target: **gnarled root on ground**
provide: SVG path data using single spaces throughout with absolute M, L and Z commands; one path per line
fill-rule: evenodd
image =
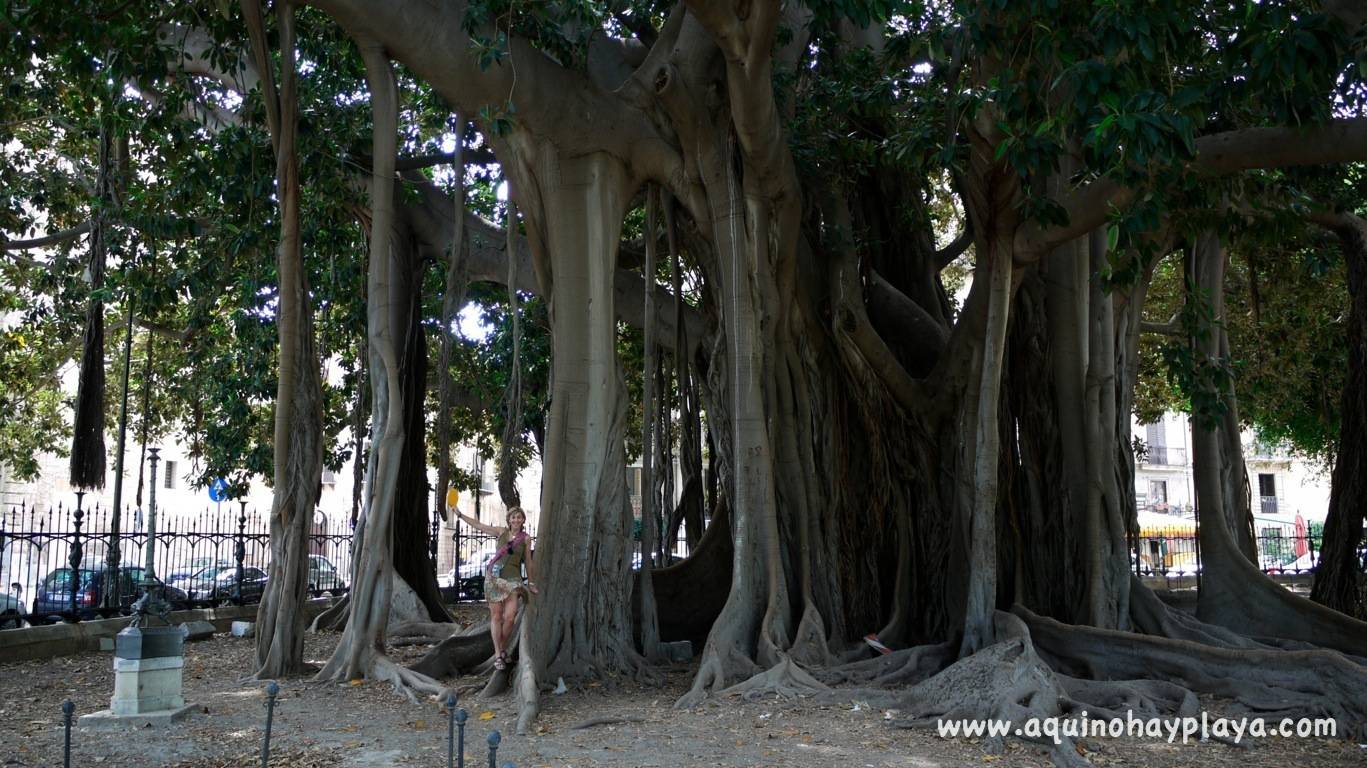
M 457 632 L 442 640 L 418 661 L 410 665 L 410 669 L 436 679 L 442 679 L 474 671 L 482 665 L 490 663 L 494 652 L 489 622 L 487 621 Z
M 903 685 L 914 685 L 941 671 L 955 658 L 957 647 L 953 642 L 897 650 L 892 653 L 814 671 L 814 676 L 828 686 L 851 685 L 881 688 Z
M 374 680 L 391 682 L 396 692 L 405 694 L 410 701 L 417 701 L 416 693 L 438 697 L 447 691 L 446 687 L 431 678 L 403 667 L 384 655 L 376 653 L 372 662 L 369 677 Z
M 1143 720 L 1160 717 L 1190 717 L 1199 715 L 1199 701 L 1193 692 L 1179 685 L 1170 682 L 1154 680 L 1097 681 L 1075 678 L 1059 674 L 1058 678 L 1067 695 L 1074 702 L 1073 709 L 1082 708 L 1091 720 L 1126 719 L 1130 717 Z
M 388 644 L 392 647 L 419 645 L 435 645 L 457 634 L 461 628 L 453 622 L 439 622 L 419 621 L 417 622 L 406 622 L 392 627 L 388 632 Z
M 912 687 L 900 701 L 898 708 L 909 718 L 898 723 L 905 727 L 933 727 L 938 720 L 1004 720 L 1019 724 L 1031 719 L 1062 717 L 1068 715 L 1071 700 L 1062 682 L 1035 652 L 1028 629 L 1018 617 L 999 612 L 995 616 L 995 643 L 954 663 L 938 674 Z M 1089 765 L 1078 753 L 1071 738 L 1060 734 L 1060 744 L 1054 744 L 1052 739 L 1030 739 L 1050 748 L 1056 765 L 1072 768 Z M 999 753 L 1005 748 L 1001 737 L 988 736 L 986 741 L 988 752 Z
M 1135 679 L 1148 678 L 1176 681 L 1195 692 L 1233 699 L 1245 708 L 1269 717 L 1335 717 L 1340 737 L 1355 737 L 1367 730 L 1367 669 L 1337 651 L 1227 648 L 1174 639 L 1064 624 L 1017 606 L 1012 611 L 1025 622 L 1041 655 L 1060 673 L 1097 680 Z
M 340 655 L 335 655 L 314 679 L 319 682 L 365 679 L 391 683 L 396 693 L 402 693 L 411 702 L 418 702 L 418 695 L 438 697 L 448 690 L 441 683 L 423 674 L 402 667 L 380 651 L 372 648 L 364 650 L 359 659 L 360 663 L 348 669 L 339 661 Z
M 760 672 L 759 667 L 737 647 L 727 644 L 723 647 L 709 639 L 691 689 L 675 703 L 675 708 L 681 709 L 692 708 L 703 702 L 711 694 L 719 694 L 726 689 L 726 681 L 741 678 L 751 678 Z
M 771 694 L 781 698 L 795 698 L 802 695 L 813 695 L 829 691 L 829 687 L 824 684 L 802 668 L 788 656 L 784 656 L 778 664 L 743 681 L 721 691 L 718 695 L 724 697 L 738 695 L 749 701 Z
M 1202 621 L 1195 616 L 1167 605 L 1136 576 L 1131 575 L 1130 614 L 1133 626 L 1144 634 L 1180 640 L 1186 640 L 1216 647 L 1243 649 L 1255 649 L 1312 650 L 1318 647 L 1300 641 L 1249 637 L 1218 625 Z

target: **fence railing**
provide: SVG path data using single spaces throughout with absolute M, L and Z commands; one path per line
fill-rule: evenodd
M 1197 576 L 1201 570 L 1201 557 L 1197 532 L 1190 527 L 1160 529 L 1143 529 L 1131 542 L 1132 569 L 1139 576 L 1166 576 L 1170 577 Z M 1273 576 L 1292 576 L 1312 573 L 1319 566 L 1323 548 L 1322 531 L 1314 530 L 1301 534 L 1264 529 L 1255 537 L 1259 567 L 1263 572 Z M 1359 546 L 1359 566 L 1367 573 L 1367 537 Z
M 173 509 L 159 510 L 155 533 L 148 532 L 149 518 L 132 506 L 122 511 L 116 527 L 112 509 L 61 504 L 44 510 L 24 505 L 0 510 L 0 628 L 14 624 L 18 618 L 33 624 L 62 620 L 80 620 L 124 614 L 141 594 L 150 550 L 152 571 L 167 586 L 166 595 L 174 608 L 258 602 L 265 590 L 270 560 L 268 517 L 237 503 L 191 513 Z M 318 522 L 308 531 L 309 593 L 314 596 L 345 593 L 349 583 L 352 535 L 350 529 Z

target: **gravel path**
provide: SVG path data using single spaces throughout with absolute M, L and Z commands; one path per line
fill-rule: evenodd
M 483 766 L 486 733 L 497 727 L 507 734 L 499 757 L 523 768 L 586 766 L 617 768 L 645 766 L 854 766 L 922 768 L 978 765 L 1049 766 L 1044 750 L 1012 740 L 1003 754 L 990 756 L 974 739 L 940 739 L 933 731 L 892 729 L 886 723 L 890 713 L 855 704 L 821 707 L 808 700 L 747 702 L 736 700 L 678 712 L 671 704 L 691 683 L 691 668 L 667 670 L 661 685 L 652 687 L 626 681 L 591 684 L 558 696 L 547 693 L 534 735 L 515 737 L 516 707 L 510 699 L 461 702 L 470 712 L 470 756 Z M 249 669 L 252 642 L 223 636 L 186 646 L 185 688 L 187 700 L 199 709 L 177 728 L 110 731 L 74 728 L 72 766 L 211 768 L 258 766 L 264 711 L 263 684 L 238 680 Z M 384 685 L 315 685 L 303 678 L 283 681 L 273 732 L 272 766 L 303 768 L 327 766 L 441 766 L 445 760 L 446 717 L 434 701 L 411 703 Z M 61 766 L 61 701 L 72 698 L 79 714 L 107 708 L 113 677 L 110 653 L 94 653 L 40 662 L 0 663 L 0 766 Z M 1125 739 L 1084 739 L 1083 746 L 1096 766 L 1362 767 L 1367 764 L 1367 750 L 1354 743 L 1330 740 L 1266 740 L 1248 750 L 1212 743 L 1183 745 Z M 305 658 L 316 665 L 325 660 L 338 636 L 308 635 Z M 415 659 L 424 648 L 394 649 L 399 659 Z M 596 718 L 617 721 L 580 729 L 572 727 Z M 454 681 L 457 686 L 480 682 L 472 678 Z

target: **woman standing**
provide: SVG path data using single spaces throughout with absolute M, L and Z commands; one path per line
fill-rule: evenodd
M 518 606 L 518 597 L 526 595 L 521 578 L 521 565 L 526 564 L 528 575 L 527 588 L 534 594 L 540 594 L 533 581 L 535 574 L 530 537 L 525 533 L 526 513 L 519 507 L 512 507 L 507 511 L 505 528 L 485 524 L 458 511 L 459 518 L 479 531 L 497 537 L 494 555 L 485 568 L 485 594 L 490 610 L 491 634 L 495 651 L 495 669 L 506 670 L 506 647 L 516 621 Z

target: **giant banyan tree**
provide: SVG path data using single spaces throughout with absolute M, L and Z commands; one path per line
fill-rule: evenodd
M 404 380 L 408 322 L 399 290 L 418 253 L 459 259 L 462 279 L 507 282 L 548 302 L 553 353 L 537 555 L 543 592 L 523 615 L 515 688 L 527 727 L 547 681 L 619 674 L 650 676 L 654 638 L 702 640 L 698 674 L 681 707 L 728 692 L 815 693 L 843 684 L 878 688 L 910 718 L 1192 712 L 1198 693 L 1227 697 L 1256 712 L 1331 714 L 1345 729 L 1367 723 L 1367 624 L 1346 614 L 1351 597 L 1322 605 L 1289 593 L 1257 570 L 1222 290 L 1231 254 L 1260 247 L 1246 232 L 1252 209 L 1276 209 L 1324 232 L 1353 264 L 1355 338 L 1360 342 L 1361 225 L 1345 174 L 1367 158 L 1362 69 L 1365 13 L 1353 2 L 1220 3 L 1079 1 L 610 3 L 310 0 L 306 25 L 278 15 L 290 36 L 341 28 L 362 63 L 374 126 L 362 217 L 370 238 L 367 318 L 372 434 L 355 581 L 343 642 L 322 677 L 381 677 L 409 690 L 439 692 L 435 674 L 483 660 L 478 637 L 454 638 L 410 671 L 383 656 L 402 495 L 409 388 Z M 1204 571 L 1195 615 L 1171 609 L 1131 574 L 1132 537 L 1137 533 L 1131 422 L 1142 332 L 1179 338 L 1192 417 Z M 647 327 L 677 372 L 687 506 L 661 515 L 667 529 L 689 526 L 692 557 L 634 578 L 626 480 L 627 390 L 617 342 L 620 322 Z M 418 82 L 475 125 L 509 183 L 521 230 L 501 233 L 395 162 L 410 136 L 399 129 L 405 84 Z M 1149 283 L 1160 264 L 1178 264 L 1186 289 L 1184 309 L 1166 324 L 1144 314 Z M 1361 362 L 1357 353 L 1346 394 L 1341 456 L 1361 463 Z M 1340 500 L 1338 546 L 1349 561 L 1362 521 Z M 949 267 L 970 264 L 972 283 L 961 303 L 944 281 Z M 871 661 L 855 650 L 869 632 L 899 651 Z M 703 423 L 716 489 L 699 482 Z M 1335 474 L 1335 493 L 1362 485 L 1351 470 Z M 1060 765 L 1084 761 L 1067 743 L 1053 752 Z M 699 276 L 683 294 L 681 267 Z

